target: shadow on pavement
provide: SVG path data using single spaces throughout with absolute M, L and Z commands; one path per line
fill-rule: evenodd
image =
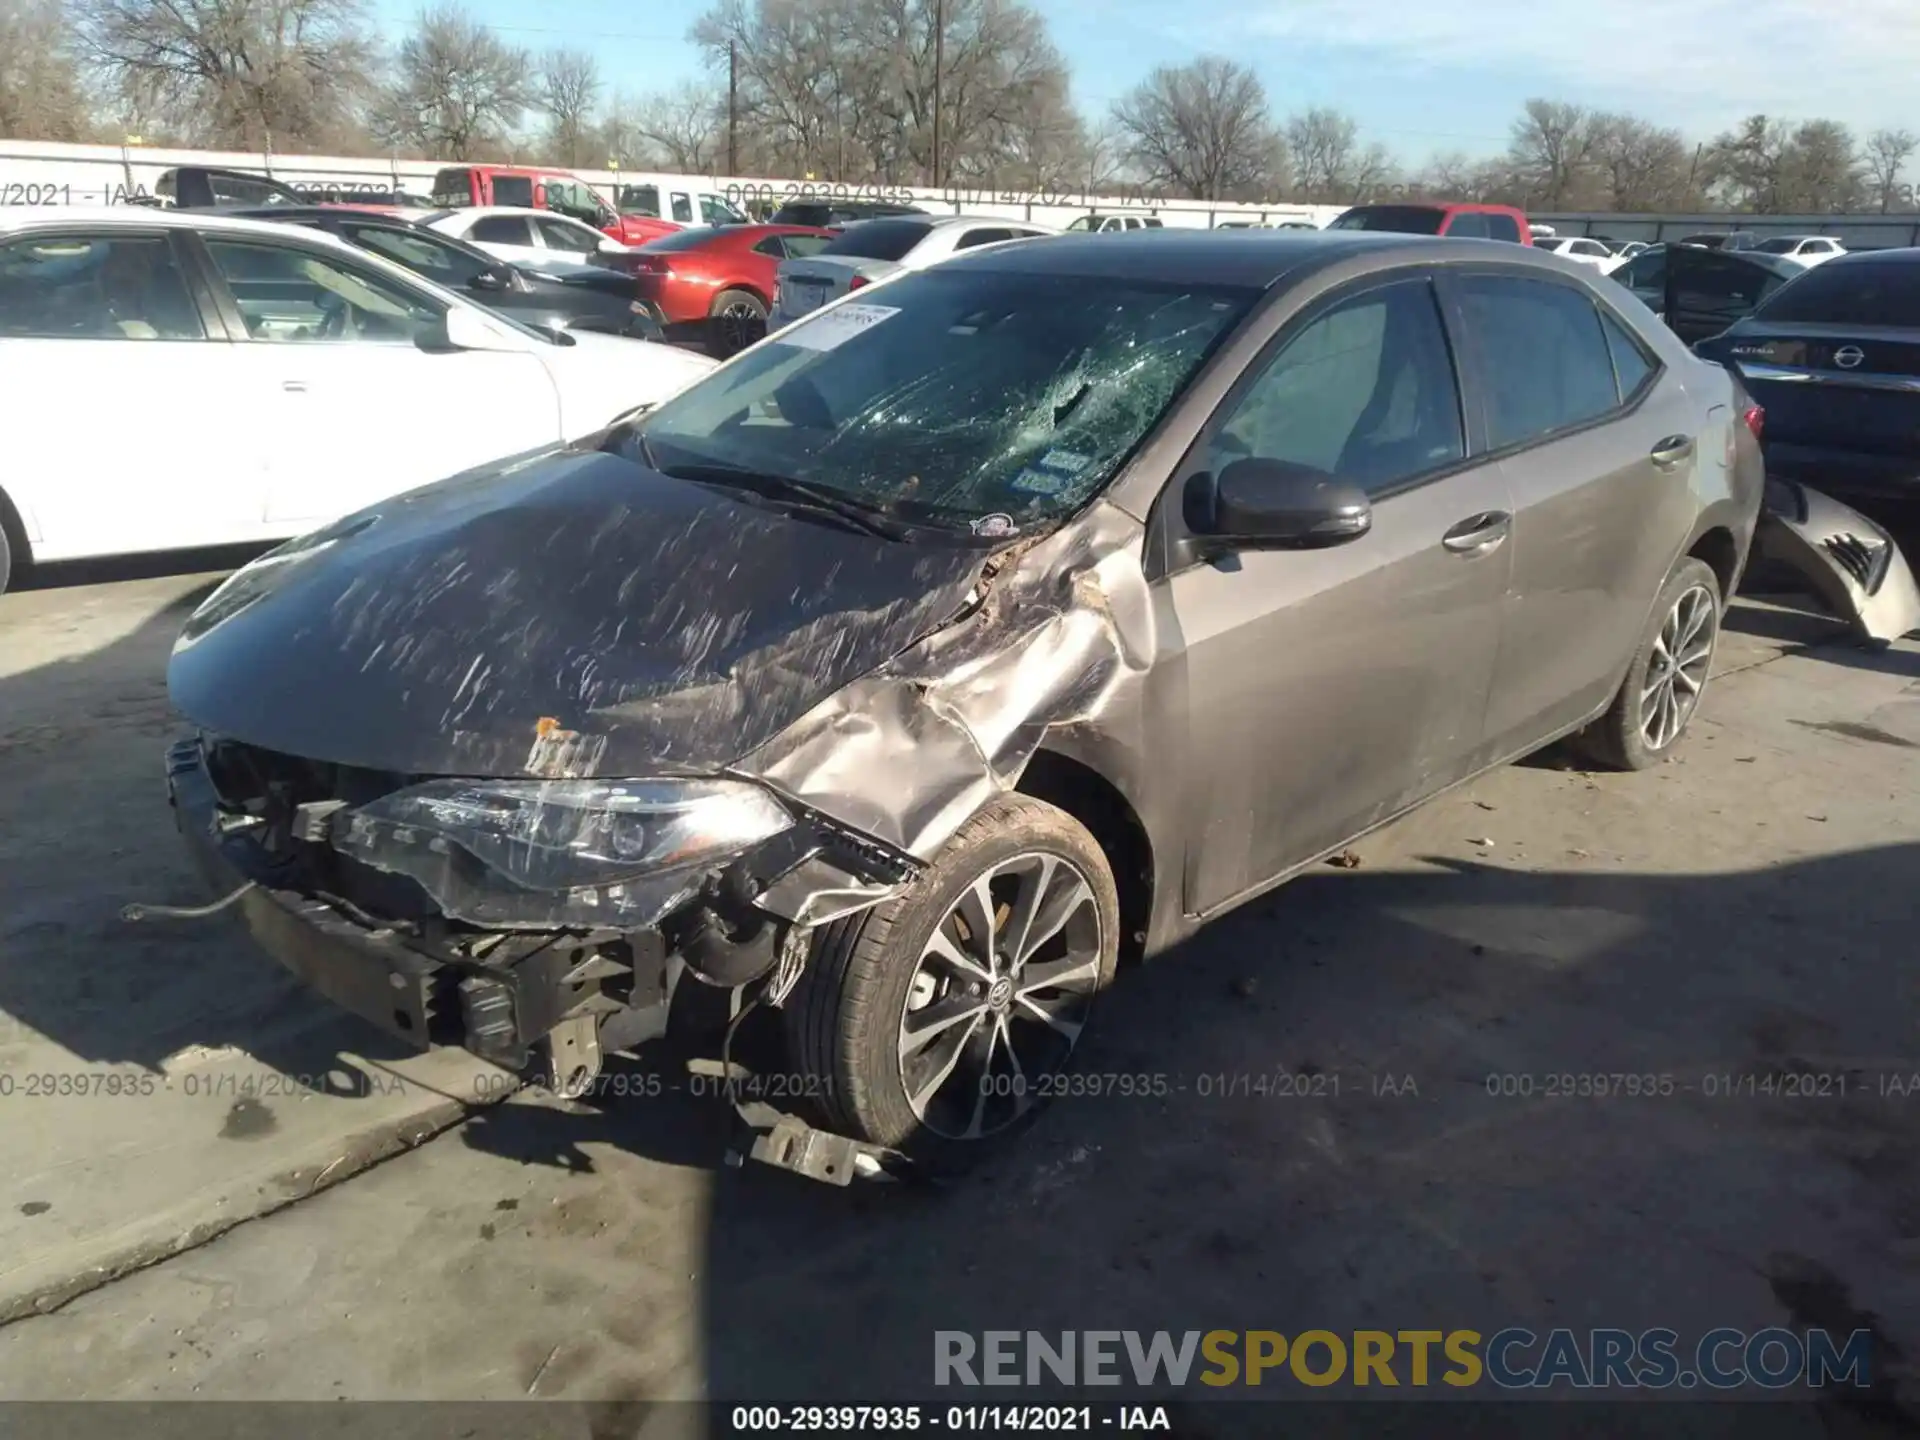
M 1759 871 L 1695 875 L 1526 870 L 1430 859 L 1400 870 L 1316 870 L 1121 981 L 1110 994 L 1078 1070 L 1096 1093 L 1062 1100 L 1026 1140 L 956 1185 L 829 1188 L 752 1166 L 716 1179 L 701 1278 L 706 1392 L 720 1399 L 960 1402 L 1065 1396 L 934 1386 L 935 1331 L 1306 1330 L 1669 1327 L 1692 1339 L 1715 1327 L 1825 1324 L 1791 1297 L 1822 1296 L 1825 1315 L 1865 1315 L 1886 1360 L 1920 1323 L 1920 1099 L 1885 1093 L 1888 1078 L 1920 1087 L 1920 993 L 1912 977 L 1910 899 L 1920 885 L 1920 845 L 1900 844 Z M 606 1141 L 676 1165 L 712 1165 L 720 1149 L 718 1104 L 627 1102 L 596 1110 L 494 1111 L 466 1127 L 466 1143 L 533 1164 L 578 1166 L 584 1145 Z M 1198 1412 L 1189 1434 L 1271 1433 L 1222 1405 Z M 1242 1399 L 1325 1398 L 1284 1378 Z M 1138 1398 L 1130 1383 L 1078 1399 Z
M 411 1053 L 310 994 L 252 949 L 229 919 L 123 921 L 119 910 L 130 901 L 194 905 L 210 898 L 173 830 L 164 782 L 164 751 L 184 729 L 166 701 L 165 660 L 185 616 L 219 584 L 216 576 L 169 599 L 126 635 L 94 650 L 0 677 L 0 1049 L 38 1034 L 85 1064 L 132 1064 L 151 1070 L 184 1046 L 238 1046 L 288 1075 L 335 1075 L 336 1094 L 366 1094 L 374 1083 L 365 1072 L 336 1061 L 343 1046 L 373 1061 Z M 177 573 L 186 559 L 170 555 L 168 573 Z

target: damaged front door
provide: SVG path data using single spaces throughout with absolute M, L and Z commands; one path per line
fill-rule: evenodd
M 1466 465 L 1458 386 L 1432 287 L 1423 277 L 1347 293 L 1290 328 L 1231 395 L 1176 477 L 1177 484 L 1247 456 L 1304 466 L 1361 486 L 1372 500 L 1372 529 L 1358 540 L 1325 549 L 1244 551 L 1185 568 L 1167 581 L 1161 593 L 1185 646 L 1189 754 L 1202 758 L 1190 794 L 1186 903 L 1193 914 L 1213 910 L 1465 774 L 1480 746 L 1510 565 L 1508 489 L 1498 465 Z

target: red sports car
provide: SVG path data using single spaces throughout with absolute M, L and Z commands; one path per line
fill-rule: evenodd
M 686 229 L 646 243 L 631 258 L 640 300 L 649 306 L 670 339 L 703 338 L 710 353 L 723 359 L 764 336 L 778 266 L 783 259 L 810 257 L 834 236 L 833 230 L 797 226 L 750 224 Z

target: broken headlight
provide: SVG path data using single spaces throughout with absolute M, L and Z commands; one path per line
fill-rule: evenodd
M 375 862 L 383 839 L 440 849 L 454 845 L 516 883 L 531 890 L 562 891 L 594 888 L 728 858 L 791 827 L 794 819 L 773 795 L 755 784 L 724 779 L 592 781 L 440 780 L 404 789 L 356 810 L 345 828 L 341 847 Z

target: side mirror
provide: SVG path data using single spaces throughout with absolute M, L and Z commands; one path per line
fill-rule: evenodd
M 421 349 L 437 352 L 480 351 L 513 351 L 523 348 L 514 338 L 491 324 L 480 314 L 464 306 L 452 306 L 441 317 L 424 322 L 415 340 Z
M 1221 549 L 1307 549 L 1336 545 L 1362 537 L 1371 527 L 1371 505 L 1365 492 L 1358 486 L 1307 466 L 1269 459 L 1245 458 L 1229 463 L 1217 476 L 1199 474 L 1190 479 L 1184 499 L 1189 530 Z
M 470 285 L 473 290 L 492 292 L 506 291 L 509 287 L 508 274 L 504 269 L 493 269 L 480 272 L 475 276 Z

